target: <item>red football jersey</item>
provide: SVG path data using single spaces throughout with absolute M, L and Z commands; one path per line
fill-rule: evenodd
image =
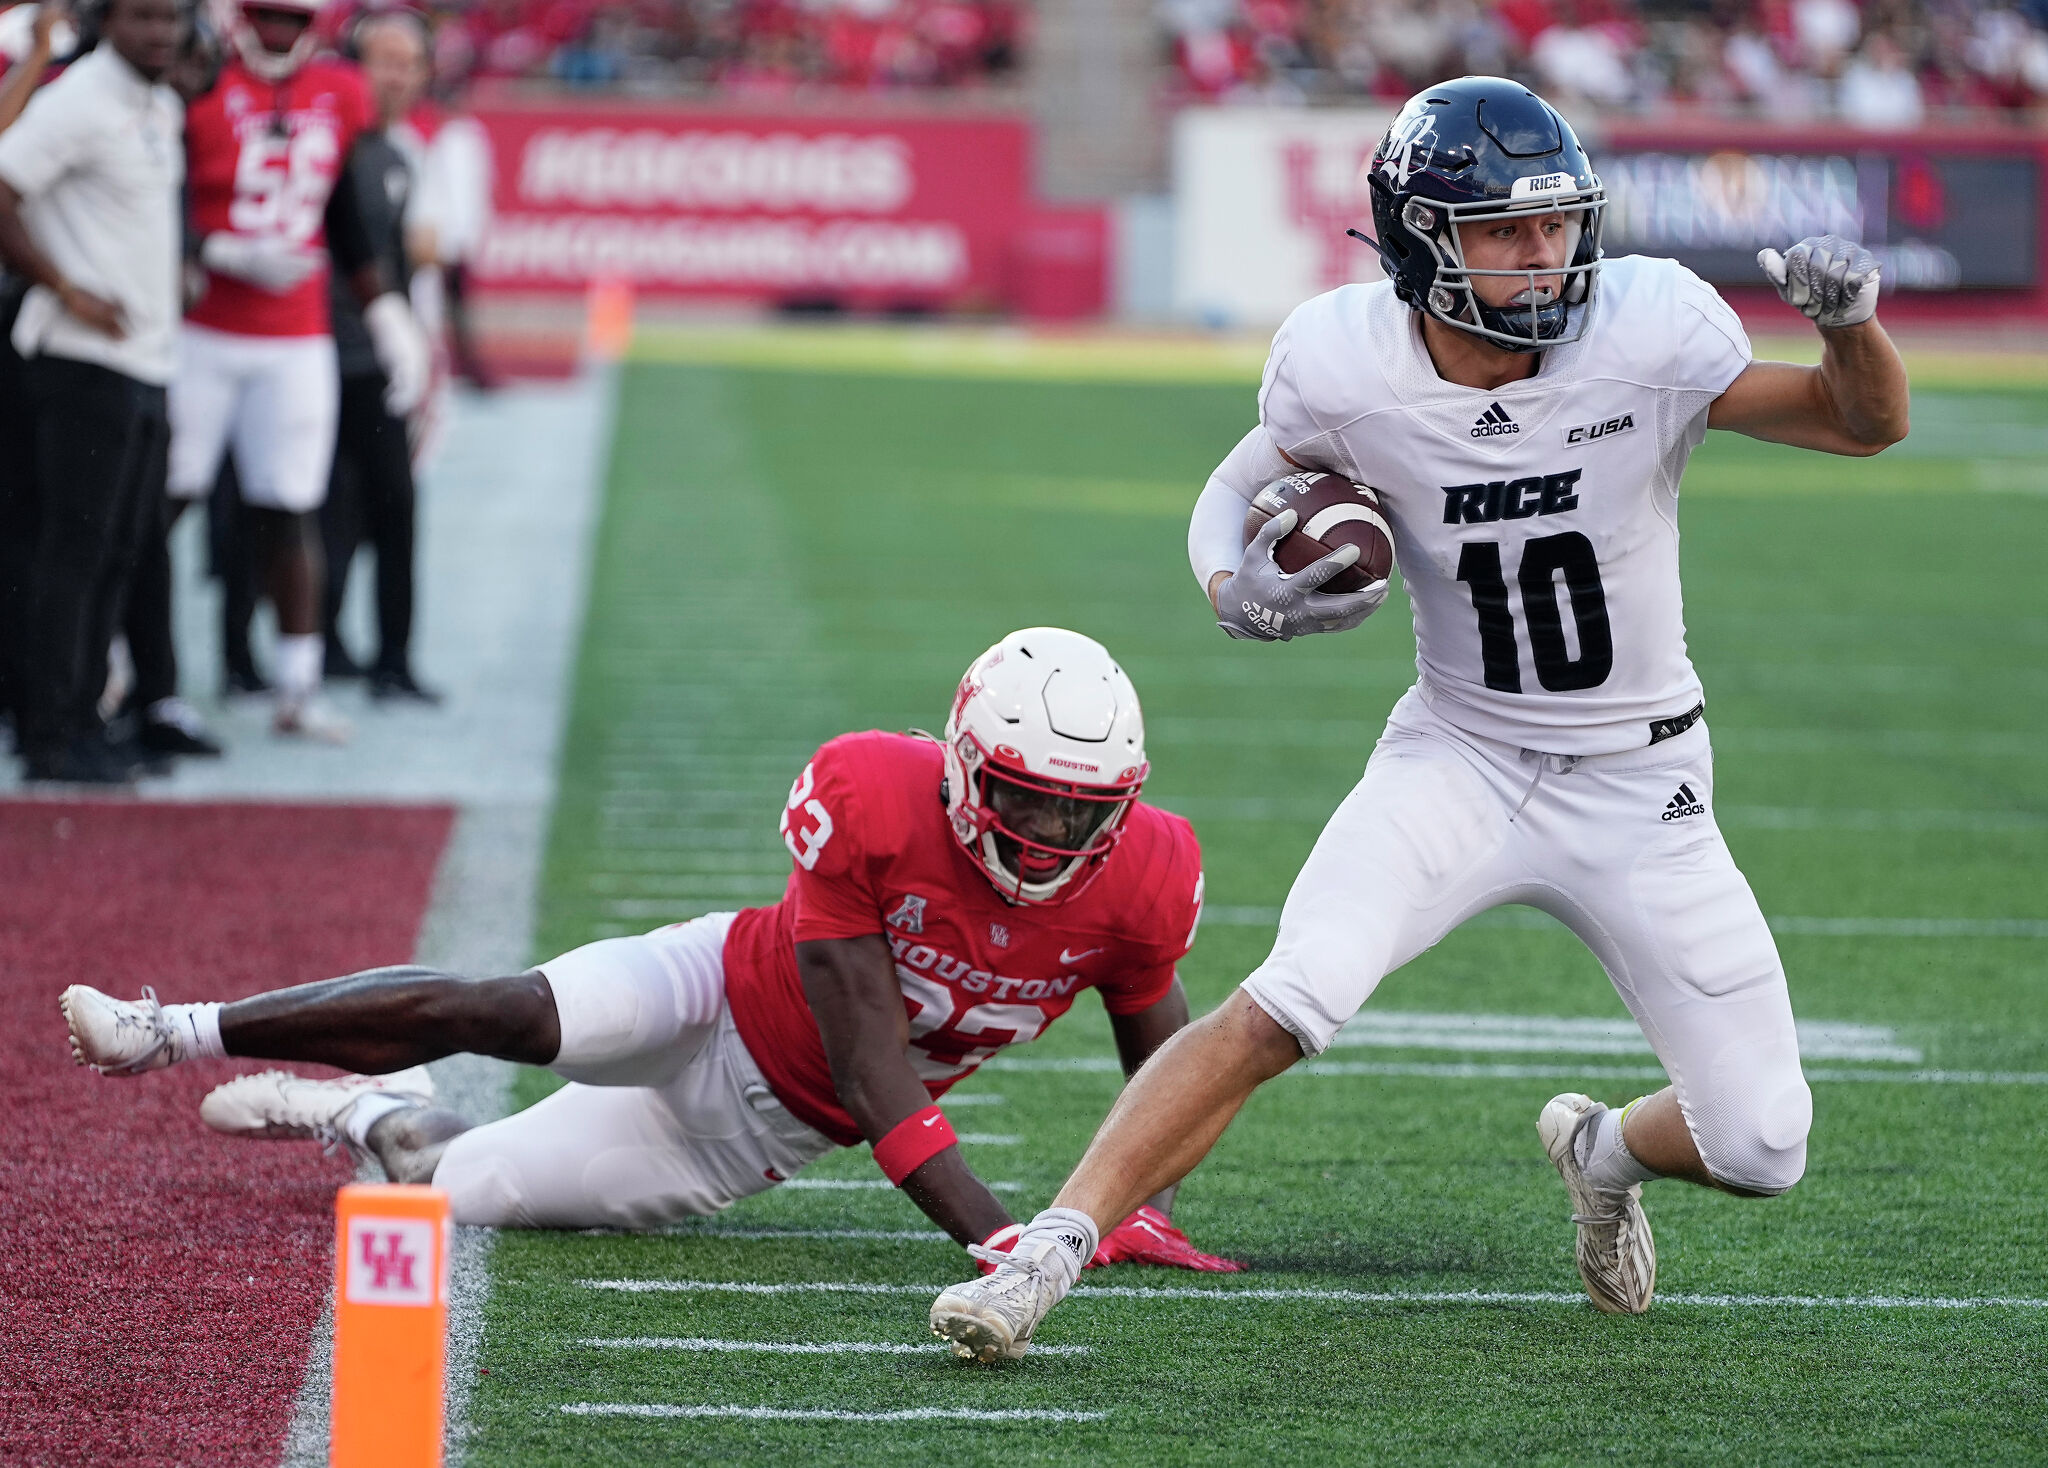
M 213 90 L 191 105 L 186 120 L 188 183 L 192 217 L 201 236 L 224 230 L 247 235 L 279 235 L 318 251 L 325 245 L 324 216 L 330 196 L 355 140 L 374 118 L 363 75 L 352 63 L 319 56 L 278 84 L 253 75 L 238 59 L 230 59 Z M 328 267 L 323 265 L 287 294 L 275 294 L 243 281 L 209 271 L 206 293 L 188 319 L 221 331 L 257 336 L 310 336 L 330 333 Z
M 781 828 L 797 863 L 782 901 L 739 914 L 724 948 L 727 995 L 738 1032 L 771 1087 L 792 1114 L 844 1146 L 864 1140 L 859 1128 L 838 1102 L 817 1022 L 802 992 L 793 946 L 798 941 L 886 935 L 910 1021 L 910 1061 L 935 1099 L 1003 1047 L 1033 1040 L 1087 988 L 1099 989 L 1111 1014 L 1135 1014 L 1163 998 L 1193 940 L 1203 889 L 1199 846 L 1186 820 L 1141 803 L 1127 811 L 1121 839 L 1080 893 L 1059 906 L 1014 905 L 1004 900 L 952 836 L 941 795 L 942 751 L 935 742 L 914 736 L 869 731 L 840 737 L 822 747 L 793 787 Z

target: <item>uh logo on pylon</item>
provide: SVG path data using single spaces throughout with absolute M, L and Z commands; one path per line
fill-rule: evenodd
M 1294 138 L 1281 145 L 1288 217 L 1295 228 L 1310 233 L 1319 249 L 1317 290 L 1328 290 L 1357 280 L 1377 278 L 1376 259 L 1370 247 L 1347 236 L 1345 231 L 1371 216 L 1371 205 L 1363 173 L 1372 158 L 1373 144 L 1327 147 L 1311 139 Z

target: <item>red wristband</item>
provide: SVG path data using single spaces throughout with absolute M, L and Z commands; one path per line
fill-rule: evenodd
M 907 1176 L 940 1152 L 958 1142 L 951 1126 L 937 1105 L 929 1105 L 905 1118 L 873 1145 L 873 1158 L 892 1184 L 900 1186 Z

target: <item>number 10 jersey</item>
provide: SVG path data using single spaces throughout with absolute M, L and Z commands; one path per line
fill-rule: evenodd
M 1494 390 L 1469 389 L 1439 378 L 1422 342 L 1419 316 L 1397 300 L 1389 283 L 1346 286 L 1302 304 L 1277 333 L 1260 393 L 1261 423 L 1293 460 L 1370 485 L 1382 496 L 1414 614 L 1420 693 L 1444 718 L 1471 733 L 1533 750 L 1586 756 L 1648 745 L 1654 723 L 1685 714 L 1701 701 L 1700 685 L 1686 652 L 1679 572 L 1677 494 L 1685 464 L 1704 437 L 1708 408 L 1750 361 L 1749 343 L 1736 316 L 1707 283 L 1670 260 L 1628 256 L 1604 263 L 1588 329 L 1580 341 L 1545 351 L 1536 375 Z

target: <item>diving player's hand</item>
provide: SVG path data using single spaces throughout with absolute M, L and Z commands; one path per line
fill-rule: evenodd
M 1757 261 L 1784 300 L 1823 328 L 1850 326 L 1869 320 L 1876 310 L 1882 266 L 1873 254 L 1861 245 L 1831 233 L 1804 239 L 1783 255 L 1773 249 L 1760 250 Z
M 1220 627 L 1234 639 L 1284 641 L 1303 634 L 1350 630 L 1379 608 L 1386 598 L 1389 583 L 1383 579 L 1354 592 L 1323 592 L 1320 587 L 1355 564 L 1360 555 L 1357 546 L 1345 545 L 1291 575 L 1280 570 L 1272 549 L 1297 524 L 1298 514 L 1291 508 L 1269 519 L 1246 547 L 1239 569 L 1217 588 L 1216 600 Z

